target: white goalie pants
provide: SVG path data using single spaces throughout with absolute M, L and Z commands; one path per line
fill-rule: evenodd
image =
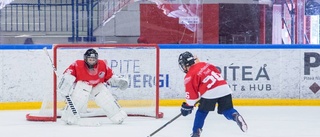
M 74 105 L 79 113 L 83 113 L 87 112 L 87 108 L 89 97 L 93 97 L 97 105 L 104 111 L 106 115 L 112 122 L 117 124 L 121 124 L 127 116 L 126 112 L 125 111 L 121 109 L 121 107 L 111 93 L 107 87 L 102 83 L 98 84 L 97 86 L 93 87 L 89 85 L 84 82 L 78 81 L 71 96 Z M 61 119 L 64 121 L 68 124 L 75 124 L 76 120 L 72 114 L 71 110 L 66 107 L 66 108 L 62 114 L 62 115 Z

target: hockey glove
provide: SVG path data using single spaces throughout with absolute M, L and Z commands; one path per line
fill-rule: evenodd
M 186 102 L 183 102 L 181 107 L 181 111 L 180 109 L 182 115 L 185 116 L 186 116 L 192 113 L 193 107 L 194 106 L 188 106 Z
M 126 90 L 128 87 L 128 80 L 124 78 L 119 78 L 118 86 L 120 90 Z
M 127 78 L 120 76 L 113 75 L 107 82 L 109 85 L 114 86 L 119 86 L 117 87 L 121 90 L 124 90 L 128 88 L 128 82 Z

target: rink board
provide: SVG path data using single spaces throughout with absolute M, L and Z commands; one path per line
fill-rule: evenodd
M 320 99 L 320 93 L 319 89 L 320 81 L 320 45 L 219 45 L 177 44 L 159 44 L 160 50 L 160 106 L 179 106 L 184 99 L 183 79 L 184 73 L 178 68 L 177 59 L 179 54 L 185 51 L 189 51 L 197 55 L 199 59 L 213 64 L 221 69 L 222 74 L 234 91 L 233 95 L 235 105 L 263 105 L 270 106 L 295 105 L 299 106 L 302 105 L 319 106 Z M 49 52 L 52 45 L 0 45 L 0 54 L 1 64 L 0 73 L 1 73 L 0 82 L 1 95 L 0 100 L 1 110 L 10 109 L 36 109 L 40 107 L 43 91 L 52 90 L 52 69 L 47 58 L 43 53 L 42 48 L 48 46 Z M 25 66 L 23 70 L 16 65 Z

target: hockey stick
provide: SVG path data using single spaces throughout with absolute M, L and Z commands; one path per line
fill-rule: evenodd
M 80 118 L 80 116 L 77 110 L 76 109 L 76 108 L 73 103 L 72 98 L 71 99 L 70 95 L 66 95 L 68 96 L 65 96 L 67 104 L 68 104 L 73 114 L 76 118 Z M 46 47 L 43 48 L 43 49 L 45 53 L 49 59 L 51 63 L 54 73 L 58 76 L 57 70 L 48 52 Z
M 166 123 L 162 126 L 156 130 L 148 136 L 146 137 L 151 137 L 158 132 L 168 125 L 174 121 L 182 115 L 180 112 L 179 114 Z M 194 105 L 195 106 L 199 103 L 199 99 Z
M 174 121 L 182 115 L 180 112 L 179 114 L 169 121 L 159 128 L 152 133 L 148 136 L 146 137 L 151 137 L 158 132 L 168 125 L 172 122 Z

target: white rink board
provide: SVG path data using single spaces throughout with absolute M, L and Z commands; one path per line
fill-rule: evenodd
M 320 49 L 160 49 L 160 99 L 183 99 L 185 94 L 184 91 L 183 81 L 184 73 L 180 70 L 177 62 L 179 54 L 187 50 L 198 56 L 201 61 L 206 61 L 214 64 L 222 69 L 222 73 L 227 79 L 234 92 L 233 96 L 236 98 L 264 98 L 299 99 L 320 98 L 320 92 L 314 93 L 308 88 L 314 83 L 320 84 L 320 69 L 317 64 L 320 58 L 315 57 L 311 57 L 309 63 L 305 62 L 305 54 L 312 54 L 316 55 L 320 53 Z M 33 50 L 0 50 L 0 83 L 0 102 L 33 101 L 42 101 L 45 92 L 49 90 L 52 91 L 52 76 L 53 74 L 50 62 L 42 49 L 37 49 Z M 67 56 L 65 60 L 73 61 L 72 56 L 77 56 L 76 58 L 82 59 L 84 53 L 70 53 L 70 58 Z M 113 54 L 112 57 L 115 60 L 126 59 L 124 54 Z M 147 58 L 146 62 L 151 61 L 150 56 L 143 56 L 138 53 L 136 58 Z M 310 68 L 310 74 L 304 74 L 308 64 L 316 66 Z M 132 95 L 134 99 L 144 95 Z M 122 73 L 116 68 L 113 70 L 117 73 Z M 52 57 L 52 49 L 47 49 Z M 134 89 L 130 87 L 127 92 Z M 130 59 L 135 61 L 135 57 Z M 140 67 L 149 67 L 147 65 Z M 134 73 L 129 71 L 128 74 Z M 107 56 L 104 58 L 112 58 Z M 62 73 L 60 69 L 58 73 Z

